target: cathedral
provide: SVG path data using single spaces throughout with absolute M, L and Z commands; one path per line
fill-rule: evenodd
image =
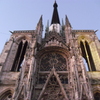
M 12 34 L 10 37 L 9 41 L 6 42 L 3 50 L 1 54 L 0 55 L 0 100 L 100 100 L 100 41 L 99 41 L 97 36 L 96 35 L 96 31 L 92 30 L 73 30 L 69 20 L 67 16 L 65 16 L 65 21 L 60 22 L 59 18 L 58 9 L 57 10 L 58 5 L 55 0 L 53 7 L 53 12 L 51 20 L 51 25 L 47 24 L 45 31 L 45 35 L 43 38 L 43 30 L 42 15 L 40 18 L 38 22 L 35 30 L 21 30 L 11 32 Z

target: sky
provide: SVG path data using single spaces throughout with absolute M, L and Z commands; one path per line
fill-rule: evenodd
M 11 33 L 8 31 L 23 30 L 35 30 L 38 22 L 41 15 L 43 16 L 43 23 L 44 27 L 44 31 L 47 24 L 48 19 L 50 24 L 51 22 L 51 21 L 53 10 L 53 5 L 55 1 L 55 0 L 0 0 L 0 53 L 2 52 L 5 42 L 7 42 L 9 40 Z M 65 15 L 67 15 L 69 20 L 71 24 L 73 29 L 80 30 L 85 30 L 83 29 L 90 30 L 98 30 L 96 33 L 99 39 L 100 39 L 100 0 L 57 0 L 56 1 L 58 5 L 58 9 L 60 21 L 61 22 L 63 18 L 65 21 Z

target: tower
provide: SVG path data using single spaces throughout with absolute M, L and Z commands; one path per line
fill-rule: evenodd
M 100 44 L 94 30 L 73 30 L 71 25 L 67 16 L 65 16 L 65 24 L 60 24 L 59 16 L 57 8 L 58 6 L 56 2 L 55 2 L 53 6 L 54 8 L 50 27 L 48 24 L 47 26 L 44 39 L 43 37 L 42 39 L 43 26 L 42 19 L 42 15 L 40 18 L 35 30 L 27 30 L 13 31 L 11 36 L 9 40 L 5 45 L 3 50 L 0 56 L 0 100 L 95 100 L 93 99 L 98 100 L 100 99 L 100 80 L 99 76 L 100 72 Z M 87 68 L 86 66 L 87 63 Z

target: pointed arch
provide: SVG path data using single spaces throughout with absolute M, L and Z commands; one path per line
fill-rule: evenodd
M 50 100 L 48 99 L 52 100 L 50 99 L 55 100 L 56 98 L 56 100 L 60 99 L 58 100 L 68 100 L 68 97 L 67 96 L 64 88 L 63 85 L 62 85 L 57 73 L 56 72 L 54 68 L 53 68 L 50 74 L 49 75 L 47 81 L 46 79 L 46 83 L 45 83 L 43 88 L 38 98 L 38 100 Z
M 6 91 L 2 94 L 0 96 L 0 100 L 11 100 L 12 96 L 12 94 L 11 90 L 8 90 Z
M 68 66 L 69 59 L 68 58 L 70 54 L 68 50 L 60 47 L 55 47 L 49 46 L 51 47 L 46 47 L 39 52 L 38 52 L 36 56 L 37 56 L 37 65 L 38 77 L 36 77 L 36 82 L 37 86 L 41 86 L 37 88 L 34 88 L 34 91 L 32 93 L 32 98 L 36 99 L 37 100 L 59 100 L 57 99 L 62 100 L 66 100 L 64 99 L 68 100 L 68 97 L 66 97 L 70 94 L 66 94 L 67 88 L 67 86 L 66 89 L 65 90 L 65 86 L 66 86 L 69 84 L 70 80 L 69 82 Z M 38 94 L 34 94 L 37 92 L 38 90 Z M 36 95 L 38 96 L 35 96 Z

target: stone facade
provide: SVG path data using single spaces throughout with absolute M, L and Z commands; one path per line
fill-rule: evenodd
M 57 4 L 55 1 L 54 5 L 54 9 L 51 26 L 47 26 L 45 33 L 45 37 L 43 39 L 42 37 L 43 31 L 42 16 L 41 16 L 39 21 L 35 30 L 29 30 L 13 31 L 11 36 L 9 40 L 5 45 L 3 50 L 0 56 L 0 100 L 99 100 L 100 98 L 100 43 L 96 35 L 94 30 L 73 30 L 67 16 L 66 16 L 65 20 L 65 24 L 60 25 L 59 17 L 57 9 Z

